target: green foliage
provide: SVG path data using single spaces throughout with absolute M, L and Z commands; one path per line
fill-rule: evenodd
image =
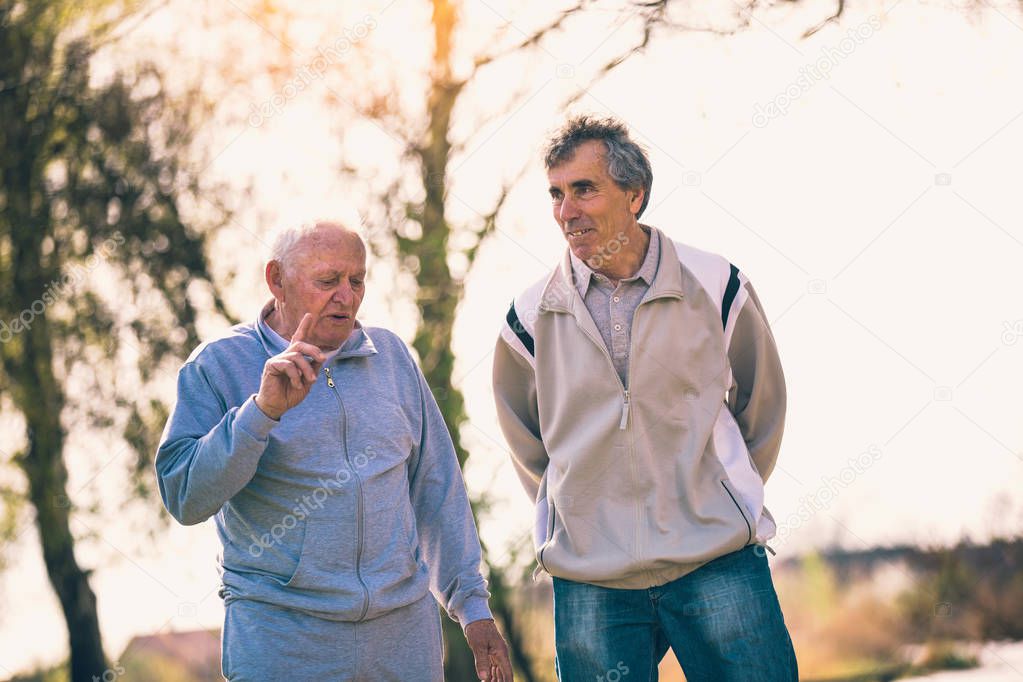
M 900 595 L 899 604 L 911 635 L 916 641 L 954 637 L 974 638 L 980 635 L 973 626 L 974 616 L 967 607 L 973 600 L 977 578 L 955 550 L 951 549 L 937 552 L 938 569 L 932 574 L 927 575 L 912 588 Z
M 19 515 L 26 504 L 23 495 L 8 487 L 0 486 L 0 571 L 6 566 L 6 557 L 4 552 L 9 542 L 17 536 Z
M 136 7 L 138 3 L 6 3 L 0 4 L 0 119 L 0 233 L 0 318 L 11 328 L 24 321 L 40 332 L 13 333 L 0 352 L 0 383 L 23 411 L 33 403 L 30 378 L 39 374 L 15 369 L 25 360 L 30 338 L 48 348 L 57 375 L 66 378 L 85 365 L 92 380 L 65 404 L 69 423 L 79 413 L 92 427 L 107 428 L 129 416 L 123 434 L 138 456 L 132 471 L 138 493 L 146 491 L 145 475 L 166 409 L 147 401 L 135 405 L 141 386 L 153 378 L 164 359 L 177 360 L 198 344 L 197 311 L 189 291 L 197 284 L 212 293 L 215 309 L 226 315 L 206 264 L 207 230 L 199 229 L 181 215 L 181 197 L 200 193 L 199 180 L 188 172 L 193 110 L 168 95 L 160 72 L 151 65 L 142 65 L 128 74 L 118 73 L 101 86 L 90 83 L 90 65 L 95 49 L 95 32 L 67 40 L 67 33 L 82 34 L 81 25 L 102 24 L 94 17 Z M 124 354 L 133 356 L 137 378 L 111 369 Z
M 45 669 L 41 669 L 25 674 L 14 676 L 8 682 L 68 682 L 69 679 L 67 667 L 67 663 Z
M 149 654 L 145 656 L 129 656 L 122 663 L 125 680 L 147 680 L 163 682 L 197 682 L 197 678 L 184 663 L 166 656 L 162 656 L 155 654 Z
M 873 682 L 927 674 L 936 671 L 977 667 L 976 643 L 998 640 L 1019 640 L 1023 631 L 1023 538 L 998 539 L 985 546 L 964 542 L 955 546 L 925 550 L 912 547 L 886 548 L 824 556 L 811 555 L 796 565 L 775 572 L 777 589 L 799 659 L 801 671 L 807 679 L 834 682 Z M 893 570 L 907 583 L 893 591 L 891 580 Z
M 87 680 L 106 670 L 93 594 L 85 571 L 77 565 L 69 517 L 78 510 L 67 494 L 66 445 L 69 433 L 112 430 L 137 452 L 130 473 L 135 494 L 145 494 L 152 487 L 151 458 L 166 408 L 147 397 L 147 386 L 160 369 L 198 344 L 196 292 L 204 289 L 218 311 L 226 314 L 207 266 L 206 238 L 225 216 L 186 216 L 181 209 L 186 196 L 194 205 L 202 187 L 190 170 L 194 107 L 169 95 L 159 70 L 145 64 L 96 82 L 91 66 L 97 49 L 138 2 L 0 2 L 0 164 L 0 404 L 24 421 L 23 447 L 14 461 L 26 476 L 28 501 L 33 505 L 47 571 L 65 615 L 71 642 L 70 677 Z M 5 501 L 2 527 L 8 527 L 12 506 Z
M 837 606 L 838 602 L 837 588 L 834 574 L 827 562 L 816 552 L 811 552 L 803 557 L 801 569 L 803 573 L 806 605 L 815 615 L 822 616 L 832 613 Z
M 929 645 L 923 661 L 913 673 L 924 673 L 942 670 L 961 670 L 974 668 L 978 666 L 977 657 L 963 653 L 961 649 L 951 642 L 939 641 Z

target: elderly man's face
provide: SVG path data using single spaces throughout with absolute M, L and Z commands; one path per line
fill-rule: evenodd
M 338 348 L 352 333 L 365 290 L 366 266 L 366 251 L 361 241 L 355 234 L 325 227 L 307 235 L 296 246 L 285 269 L 277 266 L 277 276 L 273 274 L 274 262 L 268 267 L 268 281 L 277 300 L 281 316 L 282 335 L 289 336 L 296 330 L 306 312 L 313 315 L 313 324 L 306 336 L 306 341 L 326 350 Z
M 587 141 L 578 147 L 570 160 L 548 170 L 549 192 L 551 197 L 554 217 L 574 254 L 595 269 L 592 259 L 608 252 L 610 245 L 620 238 L 620 232 L 632 237 L 637 227 L 636 215 L 642 203 L 643 192 L 639 190 L 622 190 L 608 174 L 605 147 L 600 141 Z

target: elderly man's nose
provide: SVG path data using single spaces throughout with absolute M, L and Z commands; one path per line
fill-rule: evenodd
M 579 213 L 578 208 L 570 198 L 566 197 L 562 201 L 560 205 L 559 215 L 562 221 L 569 220 L 573 218 L 578 217 Z
M 335 301 L 344 305 L 348 305 L 352 303 L 354 299 L 354 292 L 351 286 L 347 282 L 343 282 L 335 289 L 333 297 Z

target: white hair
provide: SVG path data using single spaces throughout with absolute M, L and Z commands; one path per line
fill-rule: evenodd
M 282 269 L 288 270 L 290 261 L 298 245 L 304 238 L 321 229 L 334 229 L 357 237 L 361 243 L 365 244 L 360 235 L 340 222 L 333 220 L 315 220 L 284 228 L 278 232 L 271 247 L 270 260 L 278 262 Z

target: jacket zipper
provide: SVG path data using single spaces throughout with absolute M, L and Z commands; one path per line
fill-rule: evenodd
M 625 431 L 628 426 L 630 410 L 630 391 L 627 389 L 619 376 L 609 352 L 601 338 L 598 342 L 587 330 L 580 327 L 583 332 L 596 344 L 607 360 L 613 375 L 617 381 L 622 392 L 622 410 L 619 425 L 619 431 Z M 643 514 L 640 503 L 636 501 L 634 507 L 634 527 L 638 530 L 635 534 L 635 553 L 641 557 L 642 548 L 640 544 L 642 534 L 638 532 L 642 521 Z M 628 457 L 630 470 L 634 484 L 638 479 L 636 464 L 632 444 L 633 439 L 629 438 Z M 631 379 L 634 353 L 634 341 L 635 335 L 633 332 L 630 336 L 627 377 Z M 633 314 L 632 327 L 634 333 L 636 323 L 636 317 L 643 304 L 650 301 L 643 300 L 638 304 Z
M 622 393 L 622 411 L 619 426 L 619 431 L 625 431 L 628 427 L 630 407 L 630 394 L 619 376 L 609 352 L 602 339 L 597 339 L 586 329 L 579 325 L 580 330 L 597 346 L 607 360 L 613 375 L 618 383 Z M 630 333 L 629 356 L 627 371 L 629 379 L 632 376 L 635 334 Z M 628 453 L 629 464 L 633 482 L 637 481 L 636 464 L 630 438 Z M 641 523 L 643 514 L 639 501 L 635 502 L 634 509 L 634 522 L 637 532 Z M 633 314 L 632 327 L 633 333 L 636 326 L 636 317 L 643 305 L 655 299 L 643 299 L 637 306 Z M 641 533 L 635 533 L 636 551 L 637 556 L 641 556 Z
M 640 530 L 644 514 L 640 501 L 636 499 L 634 507 L 635 547 L 636 556 L 642 556 L 645 549 L 642 544 L 643 534 Z M 629 356 L 627 364 L 627 373 L 626 377 L 631 383 L 633 368 L 635 329 L 636 331 L 636 318 L 644 302 L 641 300 L 634 311 L 631 326 L 629 344 Z M 633 434 L 628 434 L 628 450 L 630 467 L 634 483 L 638 480 Z M 629 410 L 629 390 L 623 387 L 624 393 L 623 416 L 619 426 L 620 430 L 624 430 L 628 424 Z
M 327 383 L 334 394 L 342 413 L 342 429 L 341 442 L 345 458 L 357 486 L 357 499 L 356 522 L 358 531 L 357 540 L 356 565 L 356 575 L 364 593 L 364 604 L 360 615 L 357 620 L 361 620 L 367 615 L 369 604 L 369 590 L 361 574 L 361 558 L 364 544 L 363 501 L 362 481 L 350 458 L 350 453 L 346 443 L 347 429 L 347 413 L 340 395 L 332 378 L 330 367 L 324 367 Z

